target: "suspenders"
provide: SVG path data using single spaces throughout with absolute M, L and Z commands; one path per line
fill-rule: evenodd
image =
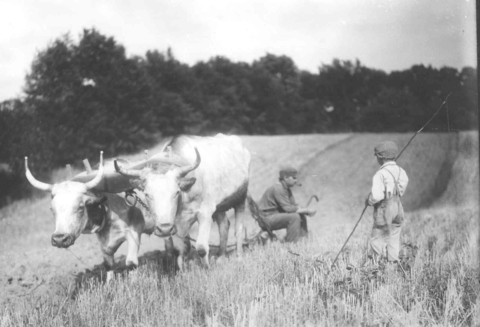
M 395 186 L 394 184 L 393 195 L 397 194 L 396 195 L 400 196 L 399 185 L 399 180 L 401 172 L 401 168 L 399 166 L 399 172 L 398 177 L 396 180 L 392 172 L 385 168 L 384 169 L 389 172 L 392 177 L 394 181 Z M 385 199 L 389 199 L 392 197 L 388 196 L 387 198 L 387 192 L 385 188 Z

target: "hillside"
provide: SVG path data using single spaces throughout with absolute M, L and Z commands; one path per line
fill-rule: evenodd
M 319 135 L 263 136 L 242 136 L 246 146 L 252 153 L 250 192 L 256 201 L 260 198 L 264 189 L 276 181 L 279 167 L 286 164 L 296 166 L 299 171 L 299 179 L 303 186 L 296 188 L 294 192 L 299 203 L 304 205 L 312 193 L 318 195 L 320 201 L 311 205 L 318 210 L 316 216 L 309 219 L 312 238 L 330 237 L 330 232 L 344 225 L 342 236 L 350 231 L 363 207 L 364 200 L 368 194 L 372 176 L 379 167 L 372 153 L 374 145 L 381 140 L 394 140 L 402 150 L 412 134 L 324 134 Z M 32 297 L 48 297 L 63 294 L 75 278 L 81 278 L 102 261 L 96 238 L 91 235 L 82 235 L 70 250 L 56 249 L 50 245 L 50 237 L 53 230 L 53 218 L 49 210 L 49 196 L 37 201 L 20 201 L 0 210 L 0 293 L 0 302 L 13 302 Z M 468 205 L 478 206 L 478 132 L 466 132 L 458 134 L 419 134 L 404 153 L 398 162 L 406 171 L 411 179 L 403 201 L 408 217 L 418 216 L 417 212 L 426 212 L 431 207 L 448 206 L 451 211 Z M 153 235 L 142 239 L 141 255 L 162 248 L 162 241 Z M 368 209 L 358 233 L 365 233 L 371 223 L 371 209 Z M 251 232 L 256 226 L 251 218 L 246 224 Z M 121 258 L 126 253 L 123 245 L 115 258 Z M 212 236 L 212 243 L 216 242 L 216 232 Z M 151 150 L 151 154 L 159 150 L 160 146 Z M 339 251 L 332 247 L 331 251 Z M 145 262 L 145 255 L 141 262 Z

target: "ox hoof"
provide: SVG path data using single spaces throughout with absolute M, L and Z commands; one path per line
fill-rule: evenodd
M 107 284 L 112 282 L 114 278 L 114 271 L 112 270 L 108 271 L 107 270 L 106 282 Z
M 205 249 L 203 247 L 199 247 L 197 250 L 198 255 L 202 258 L 204 258 L 205 257 L 207 253 Z
M 136 269 L 138 266 L 138 261 L 128 260 L 126 260 L 125 264 L 128 269 Z

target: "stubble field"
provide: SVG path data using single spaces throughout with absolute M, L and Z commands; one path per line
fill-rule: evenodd
M 403 266 L 362 266 L 366 245 L 372 222 L 372 208 L 368 209 L 337 265 L 331 270 L 330 265 L 354 226 L 363 208 L 373 175 L 378 168 L 372 149 L 377 142 L 388 139 L 396 142 L 401 150 L 412 134 L 351 134 L 264 136 L 241 137 L 252 155 L 250 192 L 257 201 L 265 188 L 276 181 L 279 167 L 288 164 L 297 167 L 302 186 L 294 189 L 297 201 L 304 205 L 312 194 L 319 196 L 319 202 L 310 204 L 318 213 L 309 220 L 310 238 L 295 245 L 277 242 L 247 250 L 240 261 L 232 254 L 230 258 L 207 269 L 201 268 L 194 255 L 185 272 L 175 273 L 162 264 L 163 241 L 154 236 L 142 238 L 140 267 L 135 271 L 122 271 L 126 246 L 117 251 L 118 272 L 113 283 L 104 285 L 100 277 L 104 272 L 101 263 L 101 253 L 95 236 L 82 235 L 69 250 L 53 248 L 49 243 L 54 224 L 49 208 L 49 197 L 33 201 L 20 201 L 0 210 L 0 326 L 34 325 L 39 326 L 344 326 L 474 326 L 480 324 L 480 315 L 476 297 L 480 294 L 478 256 L 478 205 L 479 201 L 478 132 L 419 134 L 398 161 L 410 177 L 410 183 L 402 201 L 407 212 L 402 237 L 404 259 Z M 258 228 L 252 218 L 246 222 L 248 236 Z M 213 229 L 211 243 L 218 243 L 218 232 Z M 66 172 L 58 171 L 54 173 L 60 181 Z M 234 243 L 232 230 L 229 243 Z M 126 157 L 135 160 L 139 155 Z

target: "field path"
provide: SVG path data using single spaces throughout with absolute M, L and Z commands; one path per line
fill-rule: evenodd
M 367 134 L 360 134 L 326 150 L 300 167 L 300 175 L 304 185 L 295 192 L 300 203 L 305 203 L 311 194 L 315 194 L 321 199 L 315 206 L 318 214 L 310 220 L 312 228 L 319 223 L 320 227 L 357 219 L 364 206 L 364 202 L 370 191 L 372 177 L 379 168 L 373 153 L 374 146 L 379 142 L 385 140 L 393 140 L 402 150 L 412 135 L 398 134 L 381 135 Z M 406 210 L 411 211 L 430 203 L 433 197 L 439 195 L 446 184 L 442 185 L 438 180 L 443 164 L 447 159 L 452 157 L 451 152 L 456 150 L 450 147 L 449 143 L 456 139 L 457 135 L 439 134 L 424 134 L 418 136 L 407 149 L 397 163 L 406 171 L 410 179 L 409 185 L 403 201 Z

